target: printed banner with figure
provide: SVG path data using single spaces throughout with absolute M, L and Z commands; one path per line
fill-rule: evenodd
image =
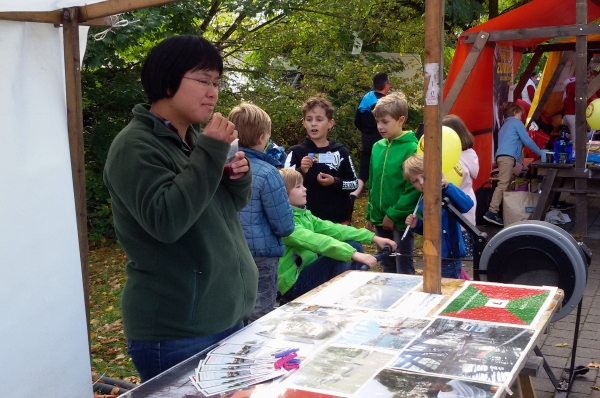
M 498 144 L 498 133 L 504 120 L 502 109 L 503 104 L 513 100 L 513 82 L 514 78 L 513 67 L 513 50 L 511 46 L 496 44 L 494 55 L 493 80 L 493 90 L 494 94 L 493 99 L 493 121 L 492 125 L 493 141 L 492 163 L 495 161 L 494 155 Z

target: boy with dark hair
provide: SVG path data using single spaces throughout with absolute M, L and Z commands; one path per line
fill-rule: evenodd
M 219 81 L 223 66 L 218 50 L 206 40 L 197 36 L 175 36 L 162 41 L 150 51 L 142 69 L 142 82 L 151 104 L 137 104 L 133 110 L 133 119 L 115 138 L 109 150 L 104 171 L 104 181 L 110 191 L 116 235 L 130 261 L 126 266 L 127 278 L 122 297 L 123 324 L 130 356 L 143 382 L 170 368 L 243 327 L 243 320 L 250 315 L 255 303 L 258 273 L 244 237 L 237 212 L 245 207 L 251 197 L 252 177 L 248 162 L 243 152 L 237 152 L 230 163 L 232 175 L 224 175 L 224 167 L 231 143 L 237 136 L 234 125 L 217 112 L 200 135 L 190 125 L 209 121 L 218 97 Z
M 301 172 L 304 178 L 304 185 L 307 189 L 307 208 L 317 217 L 337 223 L 349 224 L 353 205 L 349 196 L 351 192 L 357 189 L 358 183 L 353 164 L 348 149 L 343 145 L 327 137 L 328 131 L 334 126 L 333 107 L 329 101 L 322 95 L 307 99 L 303 105 L 302 110 L 304 116 L 303 123 L 308 135 L 302 143 L 291 147 L 285 164 L 285 168 L 293 168 Z
M 253 177 L 252 188 L 252 198 L 249 204 L 239 212 L 240 221 L 251 253 L 258 269 L 259 275 L 256 305 L 249 319 L 252 322 L 272 311 L 276 300 L 277 290 L 277 278 L 279 258 L 284 255 L 285 248 L 281 238 L 290 235 L 294 229 L 294 218 L 283 180 L 276 166 L 280 163 L 263 152 L 268 143 L 271 135 L 271 120 L 267 113 L 257 106 L 247 103 L 242 103 L 231 110 L 228 118 L 237 128 L 240 148 L 245 154 L 251 165 Z
M 391 85 L 387 74 L 383 73 L 377 73 L 373 78 L 373 90 L 368 92 L 362 99 L 357 109 L 355 116 L 354 123 L 361 133 L 361 148 L 360 167 L 358 179 L 358 189 L 350 194 L 356 197 L 362 192 L 364 185 L 368 180 L 371 155 L 373 144 L 381 139 L 377 128 L 377 124 L 372 112 L 378 100 L 383 97 L 389 92 Z
M 380 260 L 384 272 L 408 274 L 415 274 L 412 256 L 414 248 L 414 236 L 412 232 L 408 232 L 404 238 L 402 227 L 407 216 L 412 213 L 421 194 L 404 178 L 402 170 L 402 162 L 416 152 L 418 141 L 412 131 L 403 131 L 403 127 L 408 115 L 408 106 L 405 95 L 401 93 L 392 93 L 380 99 L 373 110 L 373 114 L 377 122 L 377 127 L 382 139 L 373 146 L 369 177 L 370 182 L 369 199 L 367 210 L 367 228 L 375 231 L 376 235 L 392 239 L 397 243 L 400 256 L 390 257 Z

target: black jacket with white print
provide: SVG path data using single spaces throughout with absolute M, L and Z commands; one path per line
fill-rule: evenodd
M 353 163 L 348 150 L 345 146 L 328 137 L 329 145 L 325 147 L 317 147 L 310 138 L 306 137 L 302 143 L 291 147 L 284 167 L 300 170 L 301 161 L 304 156 L 309 155 L 317 159 L 304 177 L 304 185 L 307 190 L 307 207 L 316 217 L 338 223 L 349 222 L 353 205 L 349 194 L 358 188 L 358 182 Z M 335 180 L 334 184 L 326 187 L 319 184 L 317 177 L 320 172 L 333 176 Z

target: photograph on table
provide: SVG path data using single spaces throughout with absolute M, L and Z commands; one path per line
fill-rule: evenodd
M 553 287 L 535 287 L 519 285 L 501 284 L 493 284 L 466 282 L 464 287 L 456 293 L 440 311 L 439 316 L 517 325 L 535 326 L 549 307 L 554 296 L 557 288 Z
M 429 326 L 401 352 L 398 359 L 392 367 L 408 370 L 440 374 L 454 377 L 465 378 L 494 383 L 506 384 L 510 382 L 518 366 L 525 358 L 537 334 L 535 330 L 520 327 L 471 322 L 442 318 L 438 318 Z
M 387 312 L 372 312 L 362 320 L 344 330 L 335 340 L 338 343 L 382 348 L 396 350 L 401 350 L 427 326 L 431 323 L 432 319 L 399 317 Z
M 318 305 L 308 305 L 296 303 L 288 303 L 287 305 L 254 322 L 236 334 L 228 338 L 225 342 L 240 344 L 259 344 L 275 348 L 299 348 L 298 355 L 304 357 L 310 355 L 313 351 L 333 338 L 350 324 L 355 322 L 365 315 L 367 311 L 338 307 L 325 307 Z
M 347 396 L 356 392 L 365 382 L 371 378 L 381 369 L 397 356 L 395 352 L 346 346 L 337 344 L 331 344 L 302 363 L 299 369 L 282 382 L 286 386 L 298 387 L 318 392 L 328 392 Z
M 365 309 L 370 309 L 387 310 L 406 296 L 412 291 L 422 284 L 422 278 L 418 276 L 398 274 L 382 273 L 373 273 L 355 272 L 347 275 L 331 284 L 305 302 L 310 303 L 318 303 L 322 305 L 331 305 Z
M 383 369 L 370 381 L 363 386 L 354 396 L 358 397 L 381 398 L 420 398 L 427 397 L 450 398 L 492 398 L 496 396 L 500 396 L 503 389 L 500 385 L 443 377 L 438 375 L 413 373 L 391 369 Z

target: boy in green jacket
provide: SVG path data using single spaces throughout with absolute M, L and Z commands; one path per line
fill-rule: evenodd
M 224 169 L 231 142 L 238 136 L 234 125 L 218 113 L 214 114 L 202 134 L 198 134 L 190 125 L 209 121 L 218 98 L 219 82 L 223 68 L 222 60 L 217 49 L 200 36 L 173 36 L 163 41 L 151 50 L 143 65 L 141 81 L 150 103 L 135 105 L 132 120 L 115 138 L 110 147 L 104 171 L 104 180 L 110 192 L 116 235 L 129 260 L 126 266 L 127 279 L 122 295 L 123 324 L 129 353 L 143 382 L 170 368 L 243 327 L 243 320 L 251 314 L 255 303 L 258 280 L 258 273 L 244 236 L 237 213 L 245 207 L 251 197 L 252 175 L 243 152 L 237 152 L 230 163 L 232 173 L 225 174 Z
M 405 95 L 401 93 L 391 93 L 379 100 L 373 110 L 379 132 L 383 139 L 379 141 L 373 146 L 369 173 L 370 189 L 366 216 L 367 220 L 366 227 L 372 231 L 374 226 L 377 236 L 393 239 L 397 244 L 399 253 L 404 256 L 391 256 L 380 261 L 384 272 L 407 274 L 415 274 L 412 256 L 414 248 L 414 235 L 410 230 L 402 240 L 404 225 L 407 215 L 412 214 L 421 194 L 404 178 L 402 166 L 403 162 L 416 152 L 418 141 L 412 131 L 403 131 L 403 124 L 407 121 L 408 107 Z
M 306 207 L 306 189 L 303 185 L 303 178 L 299 171 L 291 169 L 280 169 L 294 214 L 295 229 L 291 235 L 282 239 L 286 247 L 284 256 L 279 260 L 278 289 L 284 299 L 290 301 L 317 287 L 345 271 L 356 269 L 362 264 L 366 264 L 371 268 L 376 265 L 377 259 L 371 255 L 364 253 L 361 243 L 375 243 L 381 248 L 389 244 L 395 251 L 396 243 L 390 239 L 379 237 L 366 229 L 360 229 L 335 223 L 315 217 Z

